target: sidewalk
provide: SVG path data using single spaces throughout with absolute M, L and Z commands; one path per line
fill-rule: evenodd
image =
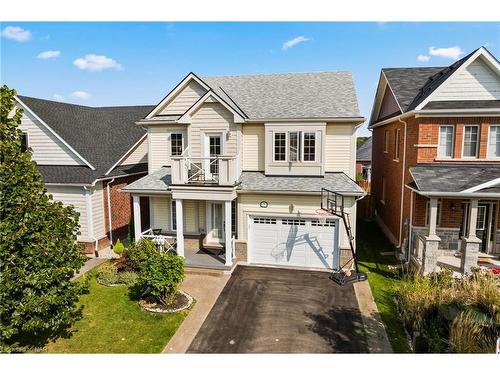
M 73 280 L 81 276 L 87 272 L 103 263 L 109 259 L 114 259 L 120 257 L 116 254 L 108 247 L 108 248 L 99 251 L 99 257 L 92 256 L 88 256 L 88 259 L 78 272 L 72 279 Z

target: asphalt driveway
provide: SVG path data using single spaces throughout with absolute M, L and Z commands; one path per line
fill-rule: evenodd
M 367 343 L 360 312 L 353 285 L 340 287 L 328 279 L 329 273 L 321 272 L 239 266 L 232 275 L 190 346 L 187 353 L 368 353 Z

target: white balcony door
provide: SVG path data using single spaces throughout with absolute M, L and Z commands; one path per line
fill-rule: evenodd
M 205 160 L 205 171 L 206 179 L 210 180 L 214 179 L 218 177 L 219 167 L 217 157 L 223 155 L 223 138 L 221 133 L 209 133 L 205 135 L 205 145 L 204 150 L 205 154 L 204 157 L 208 159 Z
M 208 238 L 208 242 L 223 243 L 224 241 L 224 214 L 223 203 L 208 203 L 208 218 L 207 223 L 208 227 L 207 230 Z

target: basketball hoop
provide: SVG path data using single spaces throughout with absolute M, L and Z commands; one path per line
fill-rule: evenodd
M 323 226 L 326 224 L 327 220 L 328 217 L 332 215 L 327 211 L 323 209 L 317 209 L 316 211 L 316 215 L 317 219 L 322 226 Z

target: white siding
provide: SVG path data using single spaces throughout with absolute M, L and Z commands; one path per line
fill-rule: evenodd
M 355 126 L 348 124 L 327 124 L 326 128 L 325 157 L 325 172 L 345 172 L 350 178 L 355 178 L 355 158 L 356 148 Z
M 206 93 L 206 91 L 200 84 L 193 80 L 191 80 L 175 97 L 171 99 L 161 111 L 160 114 L 166 115 L 179 114 L 183 114 L 188 109 Z
M 200 229 L 205 229 L 205 201 L 185 200 L 184 199 L 183 204 L 184 234 L 198 234 Z M 169 197 L 150 197 L 150 202 L 153 221 L 151 227 L 161 229 L 164 231 L 171 231 L 171 198 Z
M 69 206 L 70 205 L 74 206 L 75 210 L 80 214 L 79 220 L 80 226 L 80 233 L 79 238 L 84 238 L 88 237 L 88 227 L 87 223 L 88 219 L 86 207 L 85 196 L 85 192 L 83 187 L 66 186 L 53 186 L 49 185 L 47 188 L 47 194 L 52 194 L 54 200 L 60 201 L 65 205 Z
M 470 64 L 467 68 L 452 76 L 446 84 L 437 92 L 433 98 L 434 101 L 455 100 L 500 100 L 500 76 L 487 66 L 485 62 L 479 58 Z
M 25 110 L 21 120 L 20 130 L 28 133 L 28 143 L 33 152 L 33 159 L 40 165 L 86 165 L 69 148 L 56 137 L 43 125 L 41 123 Z
M 146 163 L 147 161 L 148 143 L 147 137 L 137 145 L 131 153 L 124 159 L 120 165 L 128 165 L 142 163 Z
M 106 232 L 105 227 L 103 192 L 102 182 L 98 182 L 92 190 L 91 200 L 92 202 L 92 209 L 94 232 L 94 236 L 99 239 L 105 236 Z
M 170 134 L 174 132 L 177 133 L 183 133 L 185 142 L 187 142 L 187 134 L 185 125 L 175 126 L 160 126 L 157 125 L 153 126 L 149 126 L 148 131 L 149 152 L 148 161 L 149 174 L 159 169 L 163 166 L 170 166 L 171 164 Z
M 195 157 L 204 156 L 204 134 L 207 132 L 221 132 L 225 134 L 224 141 L 224 155 L 229 156 L 233 156 L 237 154 L 238 150 L 238 132 L 241 132 L 241 125 L 234 124 L 234 115 L 221 104 L 217 103 L 204 103 L 192 116 L 192 122 L 189 128 L 190 156 Z M 227 135 L 229 131 L 229 136 Z
M 150 202 L 152 217 L 151 227 L 155 229 L 161 229 L 164 231 L 170 230 L 170 197 L 150 197 Z
M 238 239 L 245 241 L 248 239 L 248 216 L 251 214 L 260 214 L 268 216 L 277 215 L 286 215 L 287 217 L 300 216 L 305 216 L 312 217 L 316 216 L 316 211 L 320 206 L 320 196 L 303 195 L 257 194 L 238 194 Z M 345 211 L 351 214 L 351 223 L 354 236 L 356 232 L 356 207 L 355 200 L 351 197 L 347 197 L 345 201 Z M 349 248 L 349 241 L 341 220 L 339 233 L 340 239 L 340 246 L 343 248 Z M 268 208 L 262 208 L 259 206 L 261 201 L 268 201 Z
M 243 125 L 242 130 L 242 169 L 245 171 L 265 171 L 265 129 L 264 124 L 259 124 L 255 125 Z

